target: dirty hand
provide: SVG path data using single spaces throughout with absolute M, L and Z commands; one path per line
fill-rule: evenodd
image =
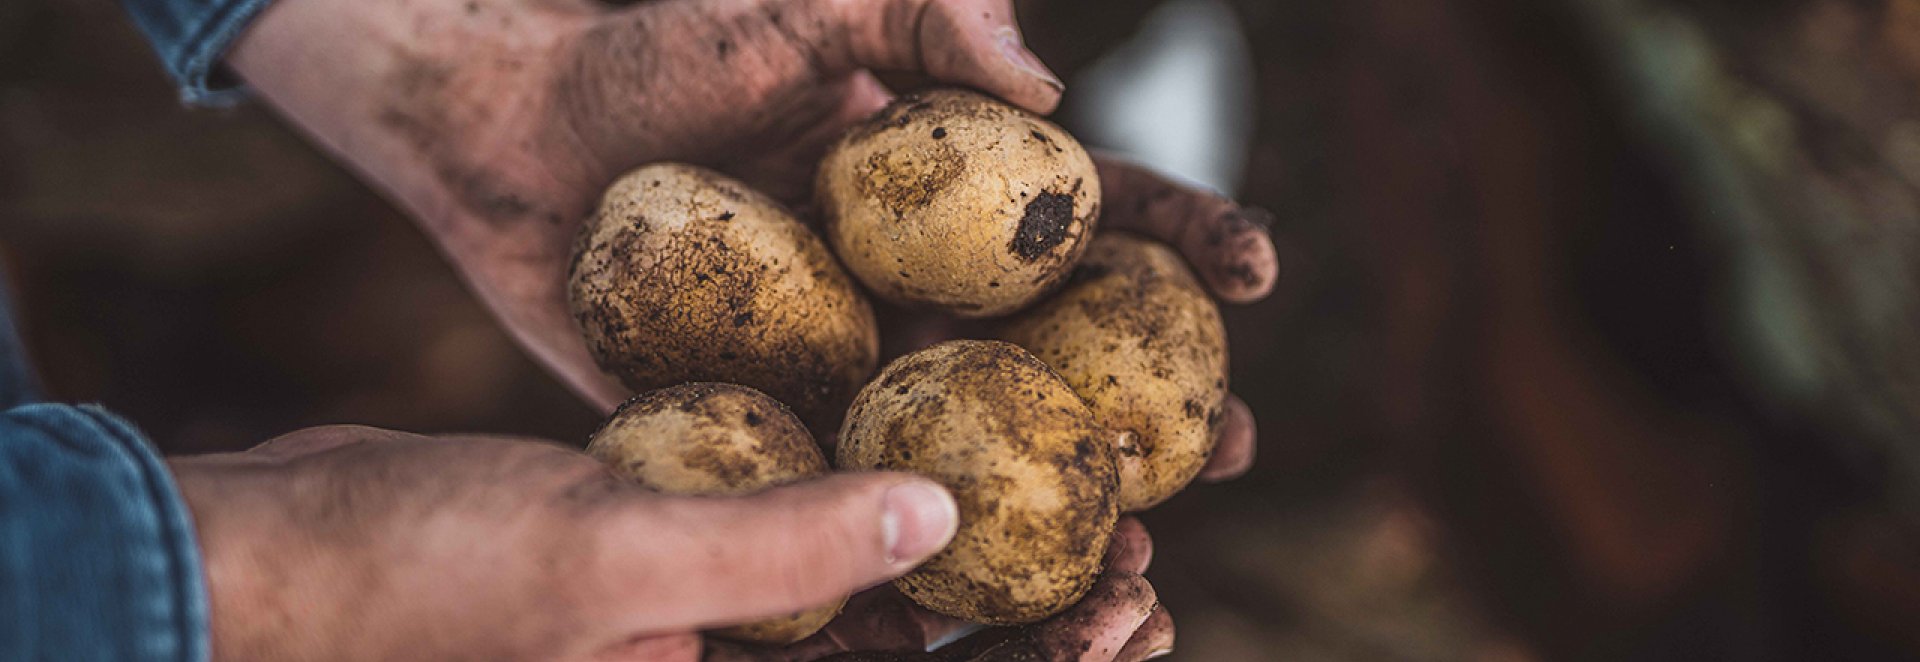
M 564 274 L 575 229 L 605 186 L 622 171 L 646 162 L 673 160 L 703 164 L 729 172 L 787 200 L 806 191 L 809 170 L 841 128 L 885 105 L 889 95 L 868 69 L 912 70 L 983 89 L 1035 110 L 1049 110 L 1059 101 L 1060 85 L 1021 44 L 1007 0 L 659 0 L 616 9 L 587 0 L 278 0 L 265 9 L 228 56 L 227 63 L 269 103 L 404 207 L 421 223 L 514 336 L 585 398 L 609 412 L 626 392 L 596 369 L 564 304 Z
M 590 402 L 609 412 L 628 392 L 596 368 L 565 305 L 565 271 L 575 230 L 603 188 L 618 174 L 642 163 L 674 159 L 715 167 L 785 200 L 804 198 L 816 160 L 842 129 L 883 106 L 891 96 L 869 71 L 902 70 L 981 89 L 1039 113 L 1054 109 L 1062 86 L 1022 44 L 1008 0 L 658 0 L 616 9 L 588 0 L 277 0 L 258 18 L 228 57 L 228 64 L 272 105 L 414 215 L 518 341 Z M 1181 248 L 1220 297 L 1237 303 L 1260 299 L 1270 289 L 1278 266 L 1264 230 L 1228 200 L 1168 183 L 1138 167 L 1108 159 L 1101 164 L 1108 226 L 1141 230 Z
M 685 661 L 706 659 L 807 660 L 838 651 L 916 648 L 959 625 L 915 609 L 885 586 L 857 597 L 829 631 L 783 652 L 756 652 L 700 639 L 697 630 L 799 611 L 901 575 L 948 542 L 956 527 L 954 506 L 944 490 L 922 478 L 892 473 L 844 474 L 739 498 L 671 497 L 624 483 L 583 454 L 550 443 L 495 437 L 429 437 L 364 427 L 340 426 L 301 430 L 242 453 L 174 459 L 171 468 L 194 519 L 205 566 L 215 660 L 543 659 Z M 1117 530 L 1105 577 L 1082 604 L 1059 619 L 1016 632 L 1001 646 L 1074 652 L 1042 659 L 1089 662 L 1132 661 L 1171 645 L 1172 629 L 1140 574 L 1152 553 L 1143 528 L 1129 519 Z
M 903 473 L 845 474 L 740 498 L 671 498 L 624 483 L 583 454 L 549 443 L 488 437 L 436 438 L 368 428 L 343 426 L 302 430 L 243 453 L 176 459 L 171 465 L 195 522 L 206 568 L 216 660 L 699 660 L 698 629 L 799 611 L 900 575 L 946 544 L 956 529 L 954 506 L 943 488 Z
M 967 624 L 925 611 L 887 585 L 853 596 L 839 617 L 822 632 L 791 646 L 773 649 L 715 640 L 707 642 L 705 662 L 990 662 L 1000 660 L 1044 660 L 1052 662 L 1139 662 L 1164 655 L 1173 650 L 1175 630 L 1168 612 L 1159 605 L 1153 587 L 1142 577 L 1152 558 L 1152 541 L 1138 520 L 1128 515 L 1119 520 L 1105 560 L 1105 573 L 1079 603 L 1051 619 L 1023 627 L 983 629 L 928 654 L 920 651 L 957 633 Z

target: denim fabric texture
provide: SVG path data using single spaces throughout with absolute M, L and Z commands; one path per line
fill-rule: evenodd
M 38 403 L 30 365 L 0 286 L 0 420 L 0 661 L 203 661 L 209 657 L 207 599 L 197 543 L 187 509 L 158 454 L 130 424 L 99 407 Z
M 140 30 L 144 32 L 168 72 L 179 85 L 181 101 L 189 105 L 208 106 L 230 106 L 246 98 L 246 89 L 230 76 L 222 76 L 222 59 L 248 24 L 272 0 L 122 0 L 122 4 Z

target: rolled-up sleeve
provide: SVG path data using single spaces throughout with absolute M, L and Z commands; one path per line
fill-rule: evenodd
M 178 84 L 183 102 L 195 105 L 229 105 L 245 97 L 245 90 L 221 65 L 222 59 L 248 24 L 272 0 L 122 0 L 123 5 L 137 26 L 145 33 L 165 67 Z
M 130 424 L 98 407 L 32 403 L 0 412 L 0 660 L 140 660 L 201 662 L 209 656 L 207 604 L 198 548 L 187 509 L 161 459 Z

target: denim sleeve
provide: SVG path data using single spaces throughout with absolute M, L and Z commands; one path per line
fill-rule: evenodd
M 198 550 L 187 510 L 160 458 L 128 423 L 98 407 L 32 403 L 0 412 L 0 660 L 140 660 L 201 662 L 209 656 L 207 604 Z
M 192 105 L 219 106 L 236 103 L 245 97 L 245 90 L 222 68 L 222 58 L 247 25 L 272 0 L 122 0 L 123 5 L 137 26 L 145 33 L 165 67 L 179 85 L 182 102 Z

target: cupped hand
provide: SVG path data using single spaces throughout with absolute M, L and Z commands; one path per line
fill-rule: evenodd
M 661 0 L 615 9 L 586 0 L 280 0 L 265 9 L 227 60 L 269 103 L 412 213 L 517 340 L 580 395 L 607 412 L 630 394 L 595 366 L 565 305 L 565 272 L 574 232 L 603 188 L 619 173 L 643 163 L 675 159 L 715 167 L 790 202 L 804 198 L 820 154 L 846 127 L 884 106 L 892 97 L 871 71 L 910 71 L 981 89 L 1038 113 L 1053 110 L 1063 87 L 1023 45 L 1008 0 Z M 1223 300 L 1246 303 L 1266 296 L 1278 271 L 1275 253 L 1258 216 L 1223 198 L 1169 182 L 1136 165 L 1102 157 L 1104 226 L 1134 229 L 1177 245 Z
M 963 625 L 919 610 L 887 586 L 857 595 L 828 630 L 788 649 L 766 650 L 701 639 L 696 631 L 804 610 L 901 575 L 949 542 L 956 526 L 954 505 L 943 489 L 919 477 L 888 473 L 844 474 L 737 498 L 672 497 L 632 486 L 577 451 L 541 441 L 479 436 L 429 437 L 364 427 L 338 426 L 301 430 L 242 453 L 175 459 L 171 468 L 193 516 L 206 570 L 215 660 L 333 660 L 468 659 L 617 660 L 811 660 L 838 652 L 919 650 Z M 1172 645 L 1172 628 L 1143 578 L 1152 546 L 1139 522 L 1127 517 L 1116 530 L 1103 578 L 1079 605 L 1058 618 L 1024 629 L 979 634 L 944 652 L 1025 647 L 1062 662 L 1133 661 Z
M 845 474 L 740 498 L 668 497 L 621 482 L 586 455 L 550 443 L 487 437 L 434 438 L 362 427 L 327 427 L 291 433 L 248 452 L 174 460 L 174 474 L 194 518 L 206 568 L 216 660 L 697 660 L 702 646 L 697 630 L 799 611 L 899 576 L 947 543 L 956 527 L 953 503 L 942 488 L 919 477 L 887 473 Z
M 263 11 L 227 58 L 231 67 L 275 108 L 398 202 L 421 223 L 514 336 L 586 399 L 609 412 L 627 393 L 595 367 L 564 304 L 564 274 L 575 229 L 603 188 L 618 174 L 641 163 L 675 160 L 716 167 L 786 200 L 805 194 L 811 168 L 842 128 L 884 106 L 889 96 L 870 70 L 909 70 L 982 89 L 1038 112 L 1053 109 L 1061 85 L 1022 44 L 1007 0 L 659 0 L 616 9 L 584 0 L 278 0 Z
M 982 662 L 997 660 L 1045 660 L 1051 662 L 1138 662 L 1163 655 L 1173 650 L 1175 630 L 1168 612 L 1159 603 L 1152 587 L 1142 576 L 1152 559 L 1152 541 L 1138 520 L 1130 516 L 1121 518 L 1108 549 L 1103 576 L 1079 603 L 1060 615 L 1029 626 L 983 629 L 927 653 L 926 647 L 965 632 L 968 624 L 928 612 L 885 585 L 853 597 L 840 617 L 819 634 L 788 647 L 774 649 L 710 640 L 705 659 L 709 662 Z

